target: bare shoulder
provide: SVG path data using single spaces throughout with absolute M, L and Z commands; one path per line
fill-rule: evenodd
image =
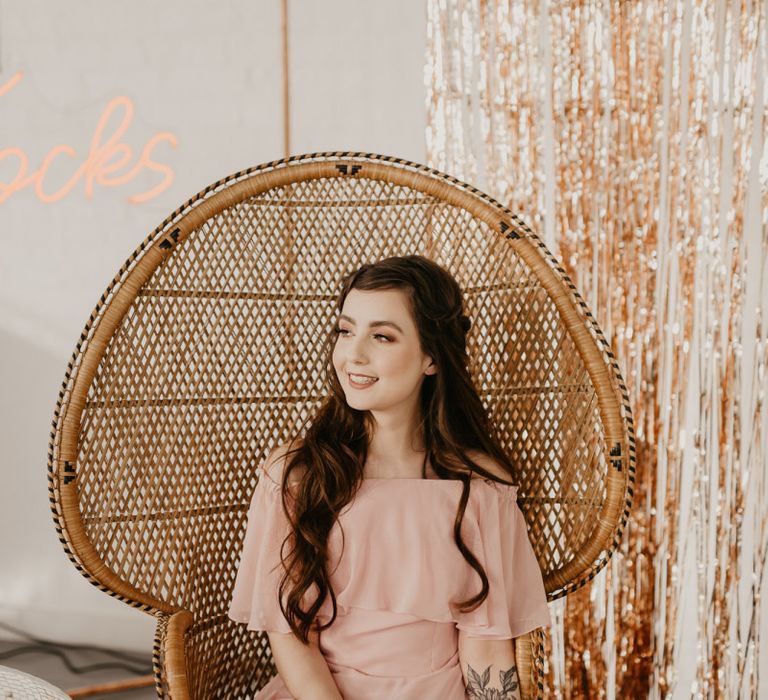
M 486 453 L 479 450 L 472 450 L 467 450 L 467 456 L 481 467 L 492 474 L 504 480 L 509 481 L 510 475 L 498 462 L 496 459 Z
M 288 461 L 300 444 L 299 440 L 280 444 L 274 448 L 267 457 L 263 467 L 264 472 L 275 484 L 281 484 L 284 471 Z M 297 476 L 293 476 L 294 482 Z

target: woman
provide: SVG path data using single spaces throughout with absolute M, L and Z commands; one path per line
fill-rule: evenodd
M 407 699 L 519 698 L 512 639 L 550 622 L 541 574 L 517 502 L 514 469 L 499 444 L 469 373 L 465 339 L 472 323 L 464 312 L 461 288 L 445 269 L 423 256 L 390 257 L 362 267 L 344 279 L 338 301 L 338 321 L 328 341 L 328 395 L 301 439 L 275 449 L 265 461 L 251 504 L 242 555 L 229 615 L 253 630 L 267 630 L 278 673 L 256 696 L 260 700 L 286 698 Z

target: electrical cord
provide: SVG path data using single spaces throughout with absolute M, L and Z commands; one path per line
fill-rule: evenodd
M 14 627 L 4 622 L 0 622 L 0 627 L 30 642 L 0 653 L 0 660 L 14 657 L 22 654 L 35 652 L 51 654 L 60 658 L 68 670 L 75 674 L 82 674 L 105 669 L 118 669 L 125 670 L 136 675 L 147 675 L 153 672 L 151 663 L 147 665 L 147 658 L 139 655 L 91 645 L 83 645 L 55 642 L 36 637 L 27 632 Z M 96 663 L 79 666 L 71 661 L 66 652 L 93 652 L 100 653 L 113 657 L 118 661 Z

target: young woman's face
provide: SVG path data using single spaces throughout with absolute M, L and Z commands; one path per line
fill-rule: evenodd
M 348 405 L 359 410 L 383 411 L 395 408 L 412 408 L 417 402 L 422 381 L 427 374 L 434 374 L 436 370 L 429 357 L 421 352 L 417 328 L 410 312 L 406 295 L 402 290 L 364 290 L 352 289 L 345 300 L 338 321 L 338 332 L 333 352 L 333 364 L 339 381 L 345 393 Z M 364 377 L 350 377 L 350 373 L 374 378 L 369 384 Z

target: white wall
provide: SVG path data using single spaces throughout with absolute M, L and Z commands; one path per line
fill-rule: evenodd
M 165 216 L 208 184 L 238 170 L 283 156 L 280 0 L 209 2 L 183 0 L 116 2 L 77 0 L 68 2 L 0 1 L 0 183 L 12 183 L 24 156 L 32 175 L 58 144 L 74 149 L 54 159 L 38 193 L 33 182 L 13 192 L 0 186 L 0 435 L 2 447 L 0 502 L 0 620 L 45 637 L 149 650 L 154 620 L 101 593 L 76 572 L 58 543 L 49 509 L 46 478 L 47 446 L 57 395 L 76 341 L 97 301 L 125 259 Z M 289 0 L 292 151 L 363 150 L 425 161 L 425 92 L 423 74 L 426 15 L 424 1 Z M 101 145 L 117 132 L 129 103 L 134 111 L 119 141 L 132 148 L 131 158 L 107 177 L 126 175 L 124 183 L 107 186 L 95 181 L 89 197 L 85 170 L 58 201 L 42 201 L 63 187 L 87 161 L 98 124 L 109 104 L 116 107 L 102 134 Z M 161 170 L 142 167 L 130 175 L 146 145 L 159 138 L 148 156 Z M 128 199 L 152 190 L 161 190 L 140 203 Z

